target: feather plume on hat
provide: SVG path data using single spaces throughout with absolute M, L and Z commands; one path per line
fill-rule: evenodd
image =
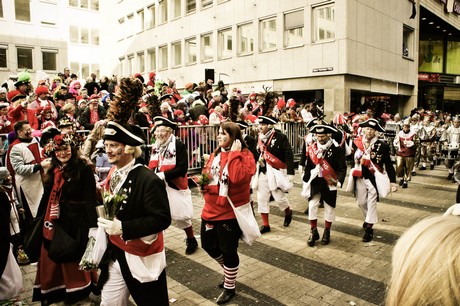
M 140 98 L 141 98 L 143 91 L 143 85 L 141 81 L 137 78 L 123 78 L 120 80 L 120 84 L 111 102 L 108 110 L 107 117 L 110 121 L 113 121 L 122 124 L 127 124 L 131 117 L 134 112 Z
M 271 91 L 270 92 L 271 87 L 266 87 L 262 86 L 265 91 L 265 95 L 264 100 L 262 104 L 262 115 L 265 116 L 269 117 L 274 115 L 273 111 L 274 111 L 276 105 L 278 100 L 278 96 L 275 92 Z

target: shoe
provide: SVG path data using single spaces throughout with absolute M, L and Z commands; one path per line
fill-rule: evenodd
M 221 293 L 217 299 L 216 303 L 220 305 L 220 304 L 224 304 L 228 302 L 232 299 L 235 294 L 235 289 L 226 289 L 226 287 L 222 293 Z
M 367 224 L 369 223 L 365 222 L 364 222 L 362 226 L 364 230 L 365 229 L 367 228 Z
M 407 188 L 408 187 L 408 183 L 406 181 L 402 184 L 402 188 Z
M 323 236 L 321 242 L 322 245 L 328 245 L 330 241 L 330 229 L 326 228 L 323 233 Z
M 416 171 L 412 171 L 411 174 L 412 176 L 416 176 Z
M 373 236 L 373 229 L 371 228 L 366 228 L 365 231 L 364 235 L 362 240 L 364 241 L 362 242 L 370 242 L 372 240 Z
M 402 178 L 399 182 L 399 186 L 402 186 L 404 182 L 404 181 Z
M 437 159 L 436 162 L 437 165 L 440 165 L 441 164 L 441 160 L 439 159 Z
M 436 165 L 432 164 L 430 166 L 430 170 L 434 170 L 434 166 Z
M 26 265 L 30 263 L 30 260 L 28 256 L 22 248 L 18 248 L 17 253 L 17 263 L 20 265 Z
M 447 180 L 451 180 L 453 177 L 453 173 L 449 173 L 447 179 Z
M 270 226 L 268 226 L 262 225 L 260 228 L 260 233 L 263 234 L 265 233 L 270 232 Z
M 426 170 L 426 168 L 427 167 L 423 166 L 418 169 L 420 170 Z
M 186 252 L 185 250 L 186 255 L 188 255 L 193 254 L 196 250 L 198 246 L 198 245 L 197 241 L 195 237 L 191 238 L 187 238 L 186 243 Z
M 221 282 L 222 283 L 219 283 L 217 287 L 221 289 L 225 288 L 224 287 L 224 277 Z
M 284 224 L 283 222 L 284 227 L 288 227 L 290 224 L 292 220 L 292 210 L 289 214 L 285 215 Z
M 308 246 L 313 247 L 315 245 L 315 241 L 319 240 L 320 237 L 318 232 L 316 228 L 311 230 L 310 235 L 307 242 Z

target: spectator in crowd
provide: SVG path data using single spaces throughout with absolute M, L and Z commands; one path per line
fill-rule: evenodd
M 97 270 L 87 271 L 79 269 L 79 263 L 87 245 L 89 236 L 95 236 L 97 220 L 96 209 L 96 185 L 92 170 L 86 162 L 80 158 L 78 147 L 79 143 L 73 134 L 61 134 L 53 137 L 44 147 L 47 156 L 51 156 L 51 166 L 44 178 L 45 191 L 41 200 L 40 208 L 44 214 L 43 241 L 33 292 L 33 301 L 40 301 L 45 305 L 63 301 L 67 304 L 73 304 L 85 298 L 92 292 L 96 292 L 97 276 Z M 66 245 L 70 239 L 75 243 Z
M 393 250 L 392 259 L 392 270 L 386 297 L 385 305 L 390 306 L 404 305 L 408 306 L 431 305 L 460 305 L 460 291 L 457 284 L 460 280 L 460 266 L 458 262 L 460 255 L 460 248 L 458 244 L 460 237 L 460 224 L 458 215 L 451 216 L 436 216 L 425 219 L 415 224 L 399 238 Z
M 34 96 L 30 98 L 22 94 L 17 91 L 9 92 L 9 99 L 11 103 L 8 111 L 8 115 L 13 126 L 17 121 L 28 121 L 33 129 L 36 130 L 39 128 L 39 123 L 37 119 L 35 110 L 28 108 L 29 103 L 34 100 Z
M 109 80 L 107 76 L 102 76 L 99 83 L 100 89 L 100 91 L 109 91 Z
M 84 143 L 82 147 L 82 152 L 84 157 L 88 158 L 89 161 L 90 159 L 93 163 L 95 162 L 94 158 L 92 158 L 94 152 L 97 150 L 96 145 L 103 139 L 106 122 L 105 120 L 101 120 L 97 122 L 96 122 L 93 128 L 90 132 L 86 138 Z
M 237 251 L 241 231 L 232 208 L 229 203 L 230 200 L 235 207 L 250 203 L 250 185 L 251 179 L 255 172 L 255 163 L 254 158 L 243 139 L 238 124 L 231 122 L 226 122 L 221 125 L 217 139 L 218 147 L 211 155 L 203 171 L 210 176 L 210 183 L 203 189 L 205 202 L 202 213 L 201 237 L 203 249 L 215 260 L 221 265 L 224 271 L 224 283 L 218 286 L 225 289 L 216 300 L 217 304 L 224 304 L 231 300 L 235 294 L 235 284 L 239 266 L 239 257 Z
M 58 113 L 53 102 L 49 98 L 49 91 L 47 87 L 42 85 L 36 87 L 35 93 L 37 97 L 37 98 L 28 105 L 28 108 L 31 109 L 36 110 L 41 107 L 44 108 L 48 106 L 49 106 L 52 112 L 51 114 L 53 120 L 57 120 L 58 116 Z M 44 122 L 37 112 L 37 117 L 39 121 L 40 124 Z
M 396 151 L 396 174 L 399 179 L 400 177 L 399 185 L 403 188 L 407 188 L 412 175 L 412 170 L 414 167 L 414 160 L 416 152 L 416 145 L 418 142 L 418 135 L 413 130 L 411 132 L 409 119 L 406 119 L 403 124 L 401 132 L 399 131 L 394 140 L 394 144 Z
M 6 134 L 12 131 L 13 131 L 13 126 L 11 122 L 8 117 L 8 113 L 9 103 L 5 102 L 0 102 L 0 133 L 2 134 Z
M 108 175 L 109 170 L 111 169 L 111 165 L 109 161 L 108 162 L 108 157 L 105 151 L 103 139 L 100 139 L 96 145 L 96 150 L 91 157 L 91 160 L 95 160 L 95 166 L 96 166 L 95 170 L 97 175 L 99 179 L 98 183 L 103 184 Z
M 90 104 L 80 116 L 80 123 L 84 130 L 92 130 L 94 127 L 95 123 L 106 118 L 106 111 L 102 105 L 101 106 L 99 102 L 99 98 L 100 97 L 95 94 L 93 94 L 90 98 L 89 100 Z

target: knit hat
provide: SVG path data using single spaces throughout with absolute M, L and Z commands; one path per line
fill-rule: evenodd
M 38 86 L 35 91 L 36 95 L 38 96 L 42 94 L 48 94 L 49 92 L 48 88 L 45 86 Z

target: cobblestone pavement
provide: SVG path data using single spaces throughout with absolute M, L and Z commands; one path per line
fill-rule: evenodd
M 229 305 L 383 305 L 386 284 L 391 268 L 391 254 L 394 243 L 403 232 L 414 223 L 426 217 L 444 212 L 449 206 L 455 203 L 455 193 L 458 185 L 447 180 L 447 169 L 441 165 L 432 170 L 420 171 L 412 179 L 407 189 L 400 189 L 381 201 L 378 208 L 380 222 L 374 228 L 374 240 L 368 244 L 361 241 L 363 217 L 351 194 L 340 191 L 336 210 L 337 220 L 333 225 L 331 233 L 331 243 L 326 246 L 319 244 L 312 248 L 306 245 L 309 229 L 307 217 L 304 213 L 307 206 L 306 200 L 300 196 L 301 188 L 300 176 L 296 175 L 295 185 L 288 195 L 294 213 L 291 225 L 286 228 L 282 225 L 284 218 L 276 205 L 271 206 L 270 222 L 272 231 L 265 234 L 250 247 L 240 242 L 240 267 L 237 280 L 237 294 Z M 170 304 L 178 306 L 193 305 L 215 305 L 215 301 L 221 290 L 216 287 L 222 278 L 221 268 L 200 248 L 190 256 L 185 255 L 185 236 L 183 231 L 171 226 L 166 232 L 165 237 L 168 265 L 167 269 Z M 25 292 L 20 296 L 24 305 L 40 305 L 31 302 L 32 286 L 35 276 L 36 266 L 22 266 Z M 202 196 L 193 190 L 195 212 L 194 229 L 199 235 L 200 221 L 200 214 L 203 204 Z M 100 301 L 99 297 L 91 296 L 79 305 L 98 305 Z M 323 224 L 322 208 L 320 210 L 318 224 L 321 235 Z M 256 219 L 261 223 L 260 216 L 256 213 Z

